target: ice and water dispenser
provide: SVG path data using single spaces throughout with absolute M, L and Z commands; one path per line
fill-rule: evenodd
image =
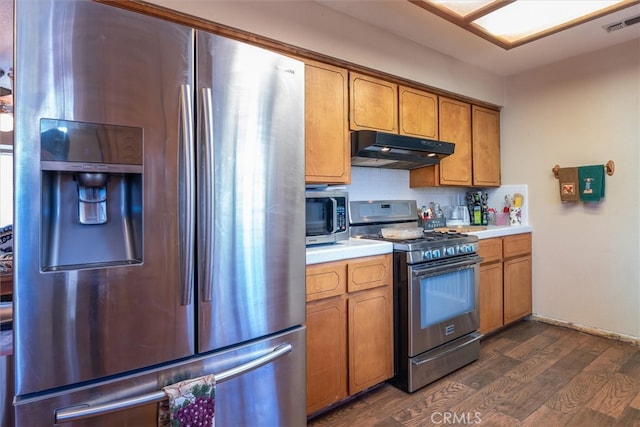
M 40 259 L 42 271 L 69 270 L 141 263 L 143 256 L 143 134 L 142 128 L 107 125 L 54 119 L 40 119 L 42 204 L 41 215 L 42 234 Z

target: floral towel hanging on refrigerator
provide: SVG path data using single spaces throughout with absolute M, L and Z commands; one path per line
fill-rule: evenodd
M 183 381 L 163 388 L 169 399 L 160 404 L 158 425 L 161 427 L 215 427 L 215 379 L 214 375 L 208 375 L 199 378 Z

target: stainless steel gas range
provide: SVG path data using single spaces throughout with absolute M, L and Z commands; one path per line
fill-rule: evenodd
M 478 305 L 479 268 L 481 259 L 478 253 L 478 236 L 449 232 L 426 231 L 419 238 L 404 240 L 384 239 L 381 234 L 382 228 L 417 228 L 417 203 L 413 200 L 387 200 L 383 201 L 350 201 L 350 237 L 392 241 L 394 249 L 394 354 L 395 374 L 391 383 L 408 392 L 412 392 L 479 358 L 480 335 L 477 331 L 479 326 Z

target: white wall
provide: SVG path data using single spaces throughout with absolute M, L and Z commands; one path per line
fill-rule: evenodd
M 179 0 L 149 0 L 149 2 L 234 28 L 239 29 L 343 60 L 442 89 L 498 105 L 502 105 L 504 101 L 504 83 L 502 78 L 486 71 L 424 47 L 346 16 L 313 2 L 299 0 L 295 1 Z
M 529 216 L 535 227 L 533 235 L 534 312 L 543 316 L 640 338 L 640 150 L 640 41 L 636 40 L 604 50 L 570 59 L 508 78 L 506 84 L 506 103 L 502 115 L 502 183 L 527 183 L 529 190 Z M 579 166 L 605 163 L 612 159 L 616 166 L 615 175 L 606 177 L 606 199 L 598 204 L 573 203 L 564 205 L 559 200 L 558 181 L 552 173 L 553 166 Z
M 502 178 L 505 185 L 527 184 L 529 223 L 534 226 L 533 247 L 534 312 L 547 317 L 640 338 L 640 270 L 639 199 L 640 90 L 639 47 L 637 41 L 514 76 L 508 80 L 434 51 L 425 48 L 310 2 L 191 0 L 151 0 L 150 2 L 226 25 L 470 97 L 505 106 L 502 115 Z M 603 163 L 610 159 L 615 160 L 617 169 L 615 175 L 607 178 L 607 199 L 597 207 L 580 204 L 565 206 L 559 202 L 556 180 L 551 172 L 553 165 L 570 166 Z M 372 172 L 355 170 L 352 187 L 360 197 L 378 196 L 364 187 L 365 183 L 374 185 L 378 176 L 387 184 L 379 187 L 382 198 L 390 194 L 417 195 L 426 202 L 450 197 L 442 189 L 407 190 L 408 176 L 401 172 Z

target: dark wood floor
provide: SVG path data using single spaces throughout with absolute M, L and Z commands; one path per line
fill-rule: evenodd
M 374 427 L 476 425 L 482 426 L 531 427 L 579 426 L 583 427 L 640 426 L 640 346 L 587 334 L 565 328 L 532 321 L 522 321 L 482 341 L 479 360 L 411 394 L 406 393 L 388 384 L 384 384 L 332 410 L 309 421 L 308 425 L 314 427 Z

